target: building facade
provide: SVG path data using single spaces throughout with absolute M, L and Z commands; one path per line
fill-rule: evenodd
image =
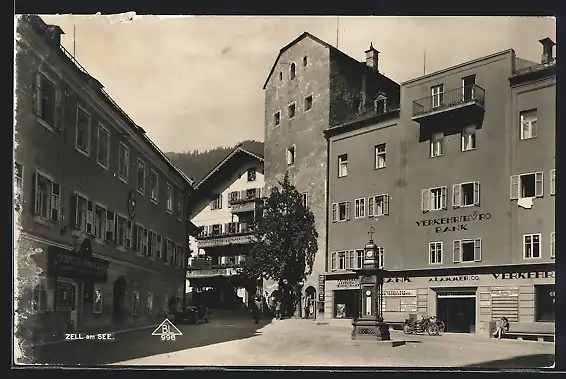
M 54 25 L 47 25 L 38 16 L 24 16 L 17 24 L 16 86 L 17 102 L 15 135 L 17 146 L 15 153 L 15 214 L 19 224 L 18 248 L 15 252 L 19 293 L 18 314 L 28 314 L 25 326 L 27 337 L 36 342 L 60 337 L 65 331 L 80 331 L 99 327 L 114 330 L 121 325 L 151 325 L 161 322 L 168 309 L 179 306 L 184 291 L 188 227 L 187 214 L 187 196 L 192 190 L 192 182 L 171 164 L 140 127 L 133 122 L 104 91 L 102 85 L 88 74 L 60 44 L 61 29 Z
M 238 267 L 253 244 L 253 228 L 259 206 L 263 196 L 264 181 L 263 168 L 263 151 L 257 151 L 256 147 L 244 143 L 239 145 L 221 162 L 195 186 L 196 190 L 192 197 L 194 204 L 191 213 L 191 220 L 200 229 L 197 238 L 191 238 L 191 248 L 192 254 L 187 272 L 188 290 L 192 292 L 192 300 L 197 303 L 205 302 L 207 306 L 215 308 L 236 308 L 242 304 L 246 305 L 257 288 L 257 283 L 249 283 L 239 276 Z
M 328 225 L 329 237 L 328 272 L 326 276 L 325 315 L 330 318 L 351 318 L 357 310 L 358 282 L 351 270 L 361 266 L 361 254 L 371 228 L 383 269 L 387 271 L 384 287 L 384 318 L 390 322 L 401 322 L 412 313 L 436 315 L 446 323 L 448 332 L 481 332 L 489 322 L 505 315 L 511 322 L 545 325 L 554 328 L 555 262 L 554 236 L 556 69 L 551 40 L 544 38 L 541 63 L 531 62 L 516 57 L 513 50 L 508 50 L 427 75 L 401 84 L 401 109 L 380 114 L 379 110 L 325 131 L 329 142 L 329 195 L 328 208 L 332 218 Z
M 327 43 L 306 32 L 280 50 L 264 85 L 265 97 L 265 181 L 267 192 L 289 173 L 291 182 L 304 197 L 315 218 L 315 227 L 318 234 L 318 250 L 311 274 L 303 284 L 303 294 L 315 295 L 319 303 L 318 310 L 323 313 L 324 291 L 320 291 L 326 269 L 326 248 L 328 244 L 326 229 L 328 218 L 326 207 L 328 186 L 326 180 L 327 156 L 327 143 L 322 132 L 331 126 L 341 123 L 373 104 L 377 99 L 384 108 L 399 103 L 399 85 L 379 72 L 378 61 L 378 51 L 371 46 L 366 52 L 366 61 L 360 62 L 348 56 Z M 277 289 L 277 284 L 268 280 L 264 285 L 264 290 L 270 294 Z

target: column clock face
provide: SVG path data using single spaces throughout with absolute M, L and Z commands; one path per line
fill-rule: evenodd
M 370 250 L 366 252 L 366 258 L 373 258 L 374 256 L 374 252 Z
M 369 290 L 367 290 L 365 294 L 367 295 L 365 296 L 371 296 L 371 291 Z

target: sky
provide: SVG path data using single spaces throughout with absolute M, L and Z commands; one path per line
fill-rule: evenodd
M 46 23 L 59 25 L 63 29 L 62 44 L 96 78 L 104 85 L 107 92 L 134 121 L 146 130 L 148 136 L 164 151 L 184 152 L 198 149 L 202 151 L 220 146 L 231 146 L 248 139 L 263 141 L 264 127 L 264 96 L 263 85 L 280 49 L 306 31 L 335 46 L 338 32 L 338 49 L 358 60 L 365 60 L 365 52 L 371 43 L 380 53 L 380 72 L 399 83 L 422 75 L 426 48 L 426 73 L 432 72 L 483 56 L 513 48 L 519 57 L 539 63 L 542 50 L 539 40 L 548 36 L 556 42 L 555 18 L 496 17 L 328 17 L 194 16 L 181 17 L 137 16 L 131 21 L 122 21 L 128 17 L 115 16 L 42 16 Z

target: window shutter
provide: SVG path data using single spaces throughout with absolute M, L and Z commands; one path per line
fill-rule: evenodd
M 64 90 L 56 85 L 55 92 L 55 128 L 59 129 L 60 131 L 63 127 L 64 123 Z
M 52 182 L 51 205 L 51 220 L 56 222 L 59 221 L 60 211 L 60 186 L 58 183 Z
M 424 214 L 430 210 L 430 194 L 429 189 L 423 189 L 422 192 L 422 202 L 421 207 Z
M 375 201 L 373 196 L 369 197 L 368 198 L 368 217 L 374 217 L 375 214 L 374 209 L 374 201 Z
M 386 195 L 383 195 L 383 215 L 388 215 L 389 205 L 389 197 L 386 193 Z
M 530 121 L 531 127 L 531 138 L 534 138 L 538 136 L 538 123 L 536 119 L 534 119 Z
M 223 203 L 222 205 L 223 201 L 223 196 L 224 195 L 220 194 L 218 196 L 218 204 L 219 204 L 218 208 L 221 209 L 222 209 Z
M 477 262 L 481 262 L 482 258 L 482 251 L 481 240 L 482 239 L 478 238 L 474 240 L 474 261 Z
M 447 186 L 446 188 L 445 186 L 441 188 L 441 205 L 442 209 L 446 210 L 447 208 Z
M 517 200 L 519 197 L 519 183 L 520 179 L 519 175 L 512 175 L 510 178 L 510 199 L 513 200 Z
M 461 190 L 461 185 L 459 184 L 454 184 L 452 193 L 453 195 L 453 207 L 455 208 L 459 208 L 461 205 L 461 194 L 460 196 Z
M 346 205 L 346 220 L 350 220 L 350 204 L 348 200 L 346 203 L 345 201 Z
M 332 205 L 332 222 L 336 222 L 337 220 L 337 205 L 338 204 L 334 203 Z
M 225 223 L 224 226 L 224 233 L 226 233 L 230 232 L 230 223 Z
M 41 81 L 41 75 L 39 72 L 35 71 L 32 74 L 32 101 L 33 109 L 36 115 L 40 116 L 40 109 L 39 100 Z
M 36 172 L 34 176 L 33 184 L 34 192 L 34 203 L 33 214 L 35 215 L 39 215 L 40 213 L 40 201 L 39 180 L 39 173 Z
M 93 230 L 93 220 L 94 216 L 93 211 L 93 204 L 91 201 L 87 201 L 86 221 L 86 233 L 88 234 L 92 234 Z
M 461 240 L 455 240 L 453 243 L 453 259 L 454 263 L 458 263 L 461 262 Z
M 479 206 L 480 202 L 480 185 L 479 181 L 475 181 L 474 184 L 474 205 Z
M 535 175 L 535 181 L 536 179 L 535 188 L 535 196 L 538 197 L 543 197 L 543 173 L 541 172 L 537 172 Z
M 550 193 L 551 195 L 555 195 L 555 169 L 554 169 L 550 171 Z

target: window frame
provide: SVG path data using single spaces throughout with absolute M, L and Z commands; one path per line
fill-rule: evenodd
M 467 263 L 482 262 L 483 256 L 483 246 L 481 238 L 462 238 L 464 239 L 454 240 L 453 243 L 453 263 Z M 474 248 L 473 260 L 463 261 L 463 243 L 472 243 Z
M 295 62 L 291 62 L 289 69 L 289 80 L 295 80 L 296 78 L 296 64 Z
M 472 126 L 468 126 L 464 127 L 461 133 L 461 152 L 466 152 L 476 150 L 477 142 L 477 129 L 475 125 L 470 125 Z M 473 146 L 470 148 L 465 148 L 465 141 L 467 136 L 472 136 Z M 470 129 L 474 131 L 470 132 L 469 131 Z
M 375 217 L 379 217 L 384 216 L 389 214 L 389 194 L 379 194 L 372 196 L 368 197 L 368 217 L 370 218 Z M 382 203 L 381 212 L 377 212 L 378 208 L 378 201 L 380 198 Z
M 286 149 L 286 160 L 287 166 L 292 166 L 295 164 L 296 158 L 296 145 L 293 144 L 293 145 Z M 293 159 L 289 159 L 290 156 Z
M 140 292 L 137 290 L 133 290 L 132 293 L 133 291 L 132 312 L 132 316 L 139 316 L 140 300 Z
M 279 127 L 281 124 L 281 110 L 277 110 L 273 115 L 273 124 L 275 128 Z
M 96 156 L 97 164 L 101 167 L 106 170 L 108 170 L 110 165 L 110 156 L 111 134 L 109 129 L 105 127 L 103 123 L 99 121 L 97 131 L 97 149 Z M 107 134 L 106 159 L 106 163 L 100 161 L 100 139 L 101 129 L 105 131 Z
M 62 129 L 57 124 L 58 108 L 62 106 L 63 98 L 62 100 L 63 91 L 60 87 L 60 82 L 54 79 L 54 77 L 40 68 L 40 69 L 35 72 L 34 82 L 35 88 L 33 88 L 34 104 L 33 103 L 34 112 L 37 122 L 54 134 L 56 131 Z M 55 97 L 54 101 L 53 118 L 53 126 L 46 120 L 44 118 L 42 101 L 43 95 L 43 88 L 41 84 L 42 77 L 53 85 Z
M 309 67 L 308 66 L 308 57 L 306 54 L 303 58 L 302 63 L 303 61 L 303 68 Z
M 75 150 L 84 155 L 90 158 L 91 144 L 92 115 L 86 108 L 86 107 L 78 103 L 77 104 L 76 114 L 75 131 Z M 86 133 L 87 135 L 86 148 L 79 146 L 79 140 L 78 142 L 79 135 L 78 131 L 79 127 L 79 111 L 84 112 L 88 117 L 87 129 Z
M 118 213 L 115 213 L 115 227 L 116 229 L 115 234 L 116 232 L 115 239 L 116 247 L 121 250 L 125 250 L 127 249 L 126 245 L 126 241 L 128 236 L 128 218 L 122 214 Z M 120 241 L 118 234 L 120 219 L 124 220 L 124 229 L 122 241 Z
M 104 241 L 106 241 L 107 222 L 108 212 L 108 207 L 98 202 L 93 202 L 93 216 L 92 231 L 94 239 L 97 243 L 104 244 Z M 97 211 L 99 208 L 104 210 L 104 220 L 100 221 L 98 217 L 98 213 Z M 101 233 L 100 238 L 97 234 L 97 231 Z M 98 224 L 98 230 L 97 227 L 97 220 L 99 220 Z
M 444 85 L 442 84 L 437 84 L 439 85 L 431 86 L 431 105 L 433 109 L 438 108 L 442 106 L 444 102 Z M 438 99 L 438 104 L 435 104 L 435 100 L 436 96 Z M 435 89 L 438 89 L 438 92 L 435 92 Z
M 342 201 L 338 202 L 332 203 L 332 222 L 344 222 L 349 221 L 350 217 L 350 202 L 348 201 Z M 344 204 L 346 208 L 345 209 L 345 217 L 344 219 L 340 219 L 340 205 L 341 205 Z
M 62 185 L 54 180 L 54 177 L 39 168 L 36 167 L 34 179 L 34 220 L 44 225 L 49 226 L 53 223 L 58 223 L 61 219 L 61 214 L 62 198 L 61 194 L 62 190 Z M 46 195 L 46 213 L 43 217 L 38 210 L 39 178 L 39 177 L 40 177 L 49 182 Z M 58 187 L 59 194 L 55 195 L 54 187 Z M 53 213 L 55 210 L 57 216 L 54 220 Z M 56 205 L 53 204 L 55 199 Z
M 168 181 L 166 184 L 166 194 L 167 198 L 166 203 L 166 212 L 172 215 L 173 211 L 173 200 L 174 194 L 173 187 Z
M 183 213 L 184 203 L 182 194 L 178 193 L 176 197 L 176 211 L 177 219 L 178 221 L 182 221 L 184 212 Z
M 223 207 L 223 194 L 221 193 L 217 194 L 216 194 L 215 198 L 212 199 L 210 205 L 210 210 L 221 210 Z
M 30 307 L 32 311 L 38 314 L 42 314 L 47 312 L 49 307 L 47 303 L 48 294 L 49 288 L 48 290 L 48 285 L 47 276 L 39 275 L 36 282 L 31 283 L 31 292 Z M 36 287 L 39 287 L 38 291 L 37 302 L 35 301 L 35 297 Z M 42 308 L 41 306 L 43 302 L 43 297 L 45 297 L 45 308 Z M 54 290 L 51 291 L 55 292 Z
M 542 234 L 540 233 L 530 233 L 528 234 L 523 234 L 522 239 L 522 244 L 523 260 L 538 260 L 542 259 Z M 531 237 L 531 248 L 533 248 L 534 244 L 534 237 L 538 235 L 538 257 L 530 256 L 532 257 L 527 257 L 526 255 L 527 251 L 526 247 L 527 243 L 526 241 L 527 237 Z M 531 255 L 534 251 L 534 249 L 531 249 Z
M 159 174 L 155 169 L 151 168 L 150 171 L 150 183 L 149 194 L 150 200 L 153 204 L 157 205 L 158 204 L 159 194 Z M 152 183 L 155 176 L 155 196 L 154 198 L 152 191 L 153 193 Z
M 440 133 L 434 133 L 431 135 L 430 142 L 430 146 L 429 157 L 432 158 L 442 157 L 444 154 L 444 133 L 438 132 Z M 439 147 L 439 152 L 438 154 L 434 154 L 434 149 L 435 143 L 438 143 L 440 148 Z
M 510 200 L 516 200 L 523 199 L 529 197 L 522 197 L 522 187 L 521 185 L 522 177 L 532 175 L 534 175 L 535 186 L 534 187 L 534 196 L 530 198 L 544 198 L 544 172 L 539 171 L 537 172 L 533 172 L 511 175 L 510 180 Z M 539 176 L 540 180 L 537 180 L 537 176 Z M 540 183 L 540 187 L 536 186 Z M 541 191 L 537 191 L 538 188 Z
M 139 223 L 135 223 L 134 226 L 134 251 L 136 255 L 140 256 L 144 256 L 144 250 L 143 252 L 144 242 L 144 230 L 146 229 L 143 225 Z M 141 233 L 138 232 L 141 231 Z
M 480 207 L 481 192 L 480 181 L 470 181 L 454 184 L 452 187 L 452 206 L 454 209 L 474 207 Z M 463 185 L 469 185 L 470 183 L 473 187 L 473 196 L 472 203 L 470 204 L 463 205 Z
M 520 139 L 521 141 L 533 139 L 538 137 L 538 109 L 534 107 L 533 109 L 525 110 L 519 112 L 520 128 Z M 524 131 L 524 127 L 525 123 L 529 125 L 529 132 L 530 136 L 526 137 Z M 531 112 L 534 112 L 535 116 L 530 118 L 525 119 L 525 115 Z M 533 122 L 535 123 L 533 127 Z
M 421 209 L 423 213 L 447 210 L 447 186 L 440 186 L 438 187 L 433 187 L 421 190 Z M 432 190 L 437 190 L 435 189 L 440 189 L 441 193 L 441 208 L 433 208 L 432 205 L 433 200 L 432 199 Z M 426 197 L 427 201 L 424 201 Z M 426 204 L 426 209 L 425 207 Z
M 304 111 L 305 113 L 310 111 L 313 107 L 314 101 L 314 97 L 312 93 L 311 94 L 305 97 L 304 98 Z M 307 108 L 307 104 L 308 106 L 310 103 L 310 107 Z M 309 100 L 310 98 L 310 102 Z
M 294 101 L 290 103 L 287 108 L 288 112 L 288 119 L 290 120 L 295 118 L 296 114 L 296 102 Z
M 337 156 L 337 164 L 338 178 L 348 177 L 348 155 L 346 152 L 345 154 L 341 154 Z M 343 167 L 345 170 L 345 174 L 342 170 Z
M 362 198 L 358 198 L 354 199 L 355 208 L 354 217 L 355 219 L 359 219 L 366 218 L 366 198 L 364 197 L 360 197 Z
M 148 291 L 147 294 L 146 313 L 148 315 L 152 315 L 153 313 L 153 293 L 152 291 Z
M 443 255 L 444 251 L 443 246 L 443 241 L 433 241 L 429 242 L 428 256 L 429 265 L 442 265 L 443 263 Z M 434 254 L 435 261 L 432 260 L 433 254 Z M 440 247 L 440 249 L 437 248 Z
M 143 196 L 145 192 L 146 186 L 146 166 L 145 161 L 138 157 L 136 160 L 136 189 L 137 193 Z M 140 162 L 143 169 L 142 171 L 143 175 L 142 184 L 141 182 L 142 186 L 140 189 Z
M 382 144 L 375 145 L 374 148 L 374 170 L 383 169 L 387 167 L 386 153 L 387 155 L 386 147 L 386 143 L 380 143 Z M 379 167 L 378 164 L 379 160 L 378 158 L 382 156 L 383 158 L 383 166 Z M 379 151 L 379 147 L 383 147 L 383 151 Z
M 129 174 L 130 154 L 130 150 L 128 146 L 122 142 L 119 143 L 118 160 L 118 176 L 121 181 L 127 184 L 128 182 Z M 125 176 L 123 176 L 121 170 L 122 164 L 124 164 L 125 170 Z M 122 156 L 122 152 L 124 152 L 124 156 Z M 122 161 L 125 160 L 125 162 Z

